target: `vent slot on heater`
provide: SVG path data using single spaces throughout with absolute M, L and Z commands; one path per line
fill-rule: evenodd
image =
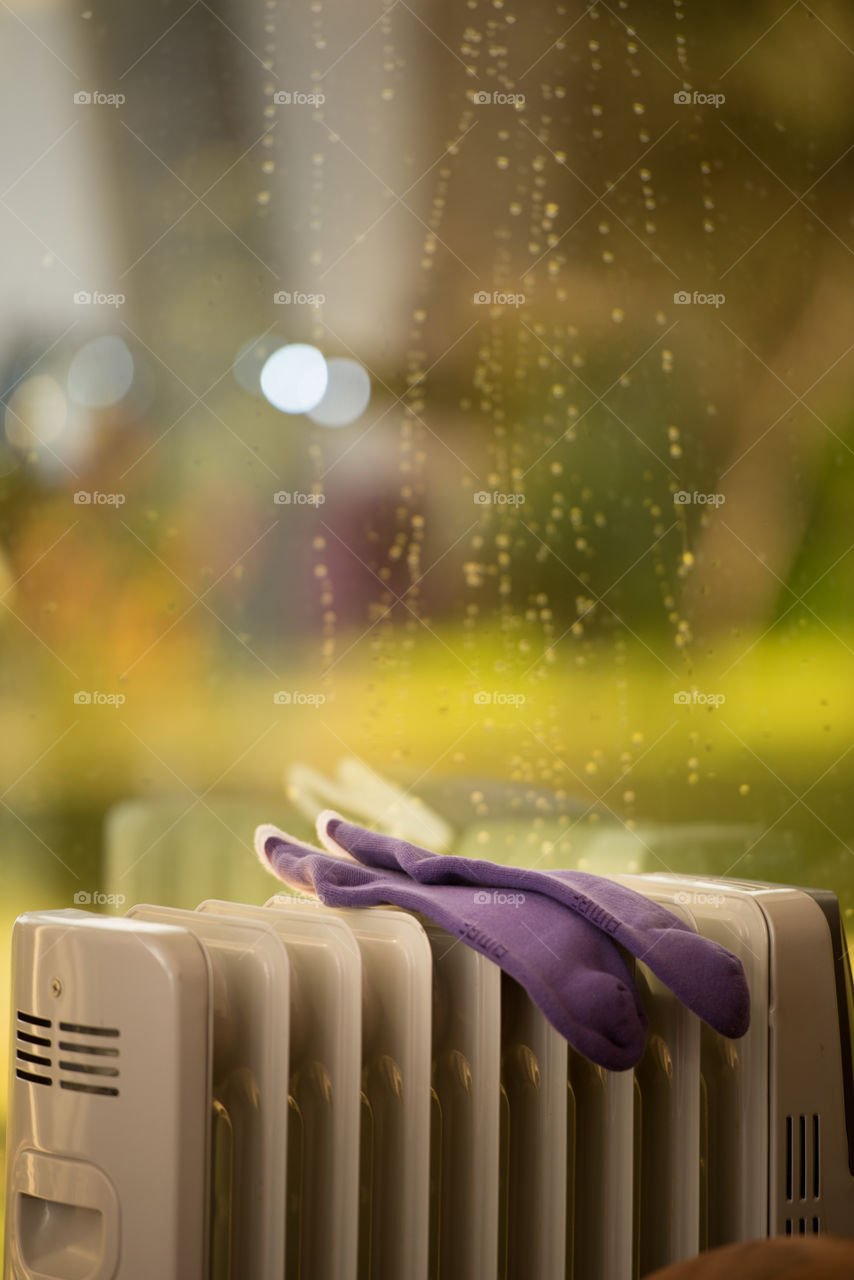
M 785 1169 L 787 1202 L 792 1205 L 798 1202 L 806 1209 L 813 1202 L 819 1202 L 821 1189 L 820 1172 L 820 1115 L 814 1114 L 810 1117 L 803 1115 L 786 1117 L 786 1162 Z M 821 1233 L 821 1214 L 807 1214 L 803 1216 L 788 1216 L 785 1225 L 786 1235 L 816 1235 Z
M 53 1047 L 49 1033 L 53 1027 L 50 1020 L 18 1009 L 16 1032 L 16 1077 L 25 1082 L 50 1086 L 53 1082 L 52 1077 L 43 1073 L 47 1069 L 52 1069 L 52 1060 L 50 1053 Z
M 59 1089 L 69 1089 L 74 1093 L 98 1093 L 103 1097 L 116 1098 L 120 1095 L 114 1084 L 108 1084 L 105 1080 L 118 1080 L 119 1068 L 104 1061 L 92 1062 L 93 1056 L 97 1059 L 117 1059 L 119 1051 L 116 1045 L 103 1042 L 119 1038 L 119 1027 L 89 1027 L 84 1023 L 59 1023 L 59 1030 L 65 1034 L 59 1042 L 60 1053 L 73 1053 L 74 1057 L 60 1057 L 58 1066 L 61 1073 L 67 1073 L 59 1079 Z M 84 1036 L 88 1039 L 69 1039 L 70 1036 Z M 90 1038 L 95 1038 L 96 1043 L 87 1043 Z
M 119 1049 L 116 1045 L 104 1042 L 118 1039 L 120 1033 L 117 1028 L 93 1026 L 84 1024 L 60 1021 L 58 1025 L 59 1031 L 65 1035 L 58 1042 L 58 1049 L 62 1055 L 75 1055 L 71 1057 L 61 1056 L 58 1061 L 59 1077 L 59 1088 L 73 1092 L 114 1097 L 119 1095 L 119 1089 L 106 1080 L 114 1081 L 121 1075 L 118 1066 L 109 1061 L 119 1057 Z M 86 1037 L 86 1039 L 71 1039 L 72 1036 Z M 90 1038 L 94 1038 L 96 1043 L 89 1043 Z
M 57 1046 L 60 1053 L 76 1056 L 58 1059 L 57 1069 L 60 1074 L 58 1082 L 61 1089 L 106 1096 L 118 1096 L 119 1090 L 111 1084 L 101 1083 L 103 1078 L 116 1079 L 120 1075 L 118 1066 L 92 1062 L 91 1058 L 118 1058 L 119 1050 L 116 1046 L 67 1038 L 73 1035 L 115 1040 L 120 1034 L 117 1028 L 100 1027 L 68 1022 L 58 1022 L 58 1028 L 66 1037 L 59 1040 Z M 16 1077 L 26 1082 L 51 1086 L 54 1082 L 53 1077 L 43 1073 L 53 1067 L 51 1053 L 54 1047 L 50 1034 L 52 1027 L 51 1020 L 18 1009 L 16 1032 Z M 89 1081 L 79 1077 L 97 1077 Z

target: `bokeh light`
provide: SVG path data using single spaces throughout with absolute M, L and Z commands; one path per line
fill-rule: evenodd
M 371 393 L 370 377 L 364 367 L 357 361 L 347 358 L 332 358 L 327 361 L 328 383 L 326 391 L 321 401 L 308 415 L 314 423 L 327 427 L 344 427 L 354 422 L 364 413 L 370 401 Z
M 127 394 L 134 380 L 134 360 L 128 346 L 120 337 L 111 335 L 97 338 L 88 342 L 77 352 L 70 365 L 67 382 L 69 398 L 83 408 L 98 409 L 119 403 Z
M 286 413 L 293 414 L 307 413 L 315 408 L 323 398 L 327 388 L 329 378 L 326 360 L 318 349 L 308 344 L 296 343 L 279 348 L 268 358 L 261 371 L 261 388 L 266 399 L 275 407 Z
M 31 449 L 51 443 L 60 435 L 67 421 L 68 407 L 64 393 L 55 379 L 51 375 L 43 374 L 30 377 L 19 384 L 7 401 L 4 416 L 4 428 L 7 441 L 21 449 Z

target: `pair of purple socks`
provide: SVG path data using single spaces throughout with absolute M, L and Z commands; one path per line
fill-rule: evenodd
M 749 992 L 741 962 L 722 946 L 695 933 L 667 909 L 612 880 L 573 870 L 542 872 L 449 855 L 440 855 L 349 823 L 328 810 L 319 816 L 316 829 L 326 852 L 303 844 L 272 826 L 259 826 L 254 840 L 261 863 L 293 889 L 314 894 L 327 906 L 356 907 L 386 904 L 421 913 L 499 965 L 521 985 L 554 1026 L 578 1052 L 607 1069 L 622 1070 L 635 1066 L 644 1052 L 647 1020 L 624 950 L 643 962 L 689 1008 L 723 1035 L 737 1039 L 749 1026 Z

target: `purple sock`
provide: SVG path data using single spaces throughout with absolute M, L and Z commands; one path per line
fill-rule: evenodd
M 360 864 L 404 873 L 421 885 L 468 885 L 545 895 L 596 927 L 649 967 L 686 1006 L 726 1037 L 738 1038 L 748 1030 L 750 1014 L 749 990 L 741 961 L 721 945 L 698 934 L 661 905 L 616 882 L 603 877 L 572 870 L 542 872 L 496 864 L 487 861 L 433 853 L 396 838 L 384 836 L 349 823 L 328 810 L 318 817 L 318 831 L 325 848 L 354 857 Z
M 552 899 L 533 892 L 511 892 L 467 886 L 421 885 L 396 868 L 385 872 L 308 847 L 272 827 L 260 827 L 256 834 L 256 848 L 263 865 L 291 887 L 316 894 L 325 905 L 357 908 L 390 903 L 424 915 L 494 962 L 519 982 L 553 1025 L 580 1053 L 609 1070 L 625 1070 L 637 1064 L 644 1050 L 647 1021 L 639 995 L 622 952 L 608 936 Z

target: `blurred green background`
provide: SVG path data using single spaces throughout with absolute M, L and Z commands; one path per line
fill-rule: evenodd
M 272 890 L 251 853 L 254 824 L 272 821 L 310 837 L 309 806 L 292 770 L 357 760 L 446 818 L 451 847 L 529 864 L 710 872 L 828 886 L 854 911 L 852 862 L 854 267 L 854 15 L 845 3 L 553 3 L 232 3 L 71 5 L 60 0 L 13 0 L 2 9 L 2 196 L 4 295 L 0 305 L 0 648 L 0 827 L 4 878 L 0 1002 L 8 1000 L 8 933 L 21 910 L 74 905 L 76 893 L 193 905 L 203 897 L 262 897 Z M 340 426 L 273 406 L 259 374 L 274 351 L 301 343 L 361 367 L 371 401 Z

